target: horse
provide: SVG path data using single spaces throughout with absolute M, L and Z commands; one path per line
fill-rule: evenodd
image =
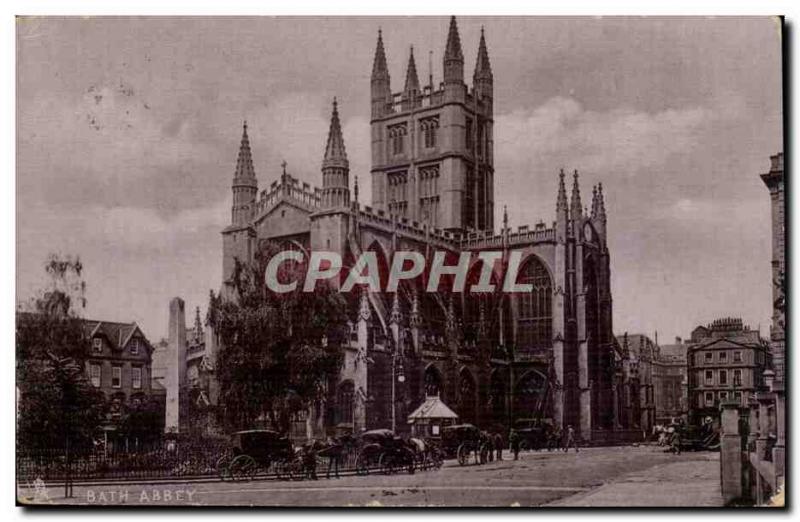
M 331 475 L 332 470 L 336 478 L 339 478 L 339 469 L 348 454 L 355 448 L 356 442 L 352 436 L 348 435 L 343 435 L 345 436 L 330 438 L 322 444 L 317 454 L 320 457 L 328 459 L 328 465 L 326 475 L 328 479 Z

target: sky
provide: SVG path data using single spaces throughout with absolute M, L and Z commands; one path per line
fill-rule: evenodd
M 209 291 L 221 287 L 222 229 L 230 222 L 231 184 L 244 118 L 247 122 L 256 171 L 262 189 L 278 177 L 284 159 L 291 174 L 318 186 L 332 99 L 337 96 L 352 176 L 359 176 L 362 202 L 370 201 L 369 81 L 378 29 L 382 28 L 394 92 L 402 89 L 409 50 L 412 44 L 421 81 L 426 82 L 431 62 L 435 85 L 441 81 L 448 17 L 225 18 L 29 18 L 17 22 L 17 110 L 16 243 L 18 303 L 29 298 L 45 285 L 44 263 L 49 253 L 79 255 L 85 267 L 89 318 L 138 322 L 153 342 L 167 335 L 169 299 L 182 296 L 190 312 L 198 305 L 205 312 Z M 465 79 L 471 81 L 482 25 L 485 31 L 495 83 L 495 223 L 506 204 L 511 226 L 554 221 L 558 170 L 579 170 L 584 204 L 590 206 L 592 184 L 603 182 L 607 210 L 615 333 L 657 333 L 662 344 L 718 317 L 734 316 L 767 334 L 771 313 L 770 197 L 758 175 L 769 170 L 769 156 L 782 150 L 781 45 L 778 21 L 770 18 L 648 18 L 458 17 L 465 58 Z

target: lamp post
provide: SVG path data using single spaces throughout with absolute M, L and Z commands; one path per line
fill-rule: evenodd
M 396 433 L 396 409 L 397 383 L 404 383 L 405 381 L 404 369 L 400 355 L 397 349 L 397 345 L 392 339 L 392 376 L 391 399 L 391 427 L 393 432 Z

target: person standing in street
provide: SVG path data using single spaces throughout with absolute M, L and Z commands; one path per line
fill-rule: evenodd
M 575 447 L 576 453 L 579 452 L 579 449 L 576 442 L 574 428 L 570 424 L 567 429 L 566 437 L 566 441 L 564 447 L 564 452 L 568 452 L 570 446 Z
M 512 430 L 509 437 L 510 441 L 511 450 L 514 455 L 514 460 L 518 460 L 520 449 L 520 437 L 516 430 Z

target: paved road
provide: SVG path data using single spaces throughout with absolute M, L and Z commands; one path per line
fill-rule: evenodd
M 627 505 L 659 505 L 657 496 L 643 495 L 642 484 L 661 493 L 661 498 L 684 498 L 688 504 L 716 504 L 718 495 L 719 457 L 714 453 L 686 453 L 679 456 L 664 453 L 661 449 L 650 446 L 633 447 L 585 448 L 580 453 L 546 452 L 523 453 L 519 461 L 507 460 L 484 465 L 461 467 L 449 460 L 442 469 L 413 474 L 353 476 L 330 480 L 292 482 L 271 480 L 246 483 L 201 482 L 151 485 L 79 486 L 75 488 L 75 498 L 64 500 L 62 488 L 48 488 L 49 502 L 58 503 L 148 505 L 178 505 L 339 506 L 525 506 L 558 505 L 605 505 L 609 502 Z M 20 498 L 33 498 L 33 491 L 21 489 Z M 701 493 L 694 496 L 685 496 L 690 489 Z M 691 488 L 687 488 L 686 477 L 691 477 Z

